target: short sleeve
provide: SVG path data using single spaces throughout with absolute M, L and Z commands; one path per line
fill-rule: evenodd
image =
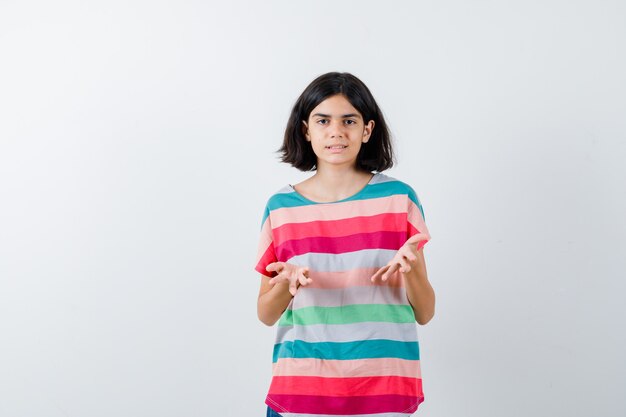
M 268 206 L 266 206 L 261 224 L 261 231 L 259 241 L 255 270 L 264 275 L 272 278 L 276 273 L 267 271 L 266 267 L 270 264 L 277 261 L 274 245 L 271 223 L 270 211 Z
M 408 185 L 408 192 L 407 231 L 407 239 L 417 234 L 422 233 L 427 235 L 427 239 L 419 242 L 417 249 L 421 249 L 430 239 L 430 234 L 425 223 L 424 210 L 418 197 L 414 190 Z

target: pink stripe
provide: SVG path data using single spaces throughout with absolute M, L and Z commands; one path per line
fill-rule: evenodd
M 280 358 L 277 362 L 273 364 L 273 376 L 293 376 L 352 377 L 375 376 L 400 376 L 417 378 L 421 378 L 420 360 L 408 360 L 393 358 L 360 359 L 354 360 L 324 360 L 312 358 Z
M 386 376 L 335 378 L 303 376 L 273 377 L 269 392 L 270 397 L 277 394 L 287 394 L 327 396 L 362 396 L 385 395 L 422 396 L 422 379 L 393 376 Z
M 274 238 L 274 244 L 278 246 L 289 240 L 300 239 L 319 236 L 336 237 L 381 231 L 385 231 L 398 232 L 406 230 L 407 218 L 407 213 L 385 213 L 366 217 L 362 216 L 330 221 L 315 221 L 300 223 L 288 223 L 276 228 L 272 231 Z
M 271 258 L 276 256 L 268 256 L 268 253 L 273 253 L 272 236 L 271 231 L 270 220 L 268 216 L 265 221 L 261 229 L 256 258 L 257 262 L 255 269 L 259 272 L 265 275 L 269 275 L 267 271 L 265 271 L 265 267 L 268 261 L 272 262 Z
M 379 268 L 361 268 L 351 270 L 336 272 L 331 272 L 309 271 L 309 277 L 313 280 L 308 286 L 312 288 L 323 288 L 327 289 L 353 287 L 356 286 L 365 286 L 384 285 L 394 287 L 404 287 L 404 283 L 400 272 L 396 272 L 385 282 L 378 280 L 374 283 L 371 282 L 371 277 Z
M 276 254 L 278 259 L 290 259 L 295 256 L 307 253 L 327 253 L 338 254 L 368 249 L 382 249 L 397 250 L 403 245 L 407 237 L 405 231 L 397 232 L 383 232 L 365 233 L 360 233 L 353 235 L 338 237 L 314 237 L 287 241 L 276 248 Z
M 272 233 L 270 221 L 270 217 L 267 217 L 262 227 L 260 232 L 259 245 L 259 252 L 264 251 L 268 245 L 272 243 L 273 238 L 272 237 Z
M 320 414 L 346 415 L 357 414 L 369 414 L 390 412 L 411 413 L 415 412 L 419 404 L 423 401 L 423 397 L 392 395 L 358 396 L 348 397 L 314 396 L 316 395 L 278 395 L 268 395 L 266 399 L 266 403 L 281 412 Z
M 358 200 L 328 205 L 312 205 L 293 207 L 287 207 L 273 210 L 270 214 L 273 229 L 288 223 L 301 223 L 317 221 L 326 221 L 337 220 L 355 217 L 376 215 L 382 212 L 391 213 L 399 213 L 406 212 L 408 205 L 407 201 L 409 197 L 400 194 L 391 196 L 364 200 Z

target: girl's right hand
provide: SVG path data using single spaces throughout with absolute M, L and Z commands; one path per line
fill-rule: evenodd
M 295 295 L 299 284 L 305 286 L 313 281 L 308 277 L 309 271 L 308 267 L 301 267 L 283 262 L 275 262 L 267 265 L 266 270 L 270 272 L 277 272 L 277 275 L 269 280 L 269 284 L 274 285 L 281 282 L 289 282 L 289 291 L 294 297 Z

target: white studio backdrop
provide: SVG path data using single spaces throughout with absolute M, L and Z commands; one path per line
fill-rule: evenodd
M 270 375 L 274 332 L 255 318 L 259 278 L 253 267 L 262 212 L 267 197 L 287 183 L 296 183 L 307 176 L 275 159 L 291 106 L 304 87 L 318 75 L 333 70 L 353 72 L 369 86 L 387 118 L 395 138 L 398 165 L 387 173 L 413 185 L 422 201 L 433 238 L 425 250 L 430 278 L 437 294 L 437 316 L 420 331 L 425 400 L 417 414 L 425 417 L 626 416 L 623 395 L 626 384 L 624 309 L 626 180 L 626 7 L 623 1 L 315 1 L 216 2 L 196 1 L 0 1 L 0 417 L 262 416 Z

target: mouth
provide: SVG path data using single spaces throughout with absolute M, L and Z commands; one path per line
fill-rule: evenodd
M 343 149 L 347 148 L 347 145 L 333 145 L 331 146 L 327 146 L 324 148 L 329 149 Z

